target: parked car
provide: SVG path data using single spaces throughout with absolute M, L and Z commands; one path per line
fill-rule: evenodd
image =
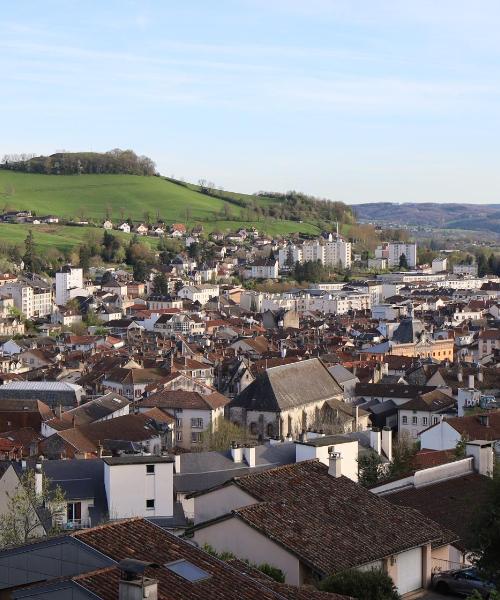
M 450 593 L 466 596 L 470 595 L 475 589 L 486 599 L 489 597 L 490 593 L 496 589 L 494 584 L 481 578 L 473 567 L 472 568 L 461 569 L 438 572 L 434 573 L 432 577 L 432 586 L 437 592 L 445 594 Z

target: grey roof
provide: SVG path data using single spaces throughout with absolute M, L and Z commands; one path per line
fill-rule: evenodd
M 35 391 L 68 391 L 75 392 L 83 390 L 80 385 L 56 381 L 15 381 L 4 384 L 0 389 L 3 391 L 6 390 Z
M 85 403 L 64 413 L 65 417 L 74 417 L 78 425 L 93 422 L 103 418 L 125 407 L 131 403 L 123 396 L 113 392 L 110 393 Z
M 172 463 L 174 459 L 170 456 L 138 455 L 121 455 L 123 456 L 103 457 L 103 462 L 110 466 L 119 465 L 145 464 L 164 463 Z
M 422 334 L 425 330 L 424 324 L 419 320 L 410 317 L 402 320 L 393 334 L 393 341 L 399 343 L 415 343 L 419 341 Z
M 70 501 L 88 499 L 94 499 L 94 506 L 91 510 L 92 525 L 96 525 L 102 521 L 108 512 L 104 483 L 104 462 L 100 459 L 89 459 L 85 460 L 75 459 L 63 459 L 59 460 L 45 460 L 41 462 L 43 473 L 48 479 L 52 488 L 58 486 L 63 490 L 66 500 Z M 12 463 L 17 472 L 21 473 L 22 468 L 20 462 Z
M 358 378 L 354 374 L 343 366 L 339 364 L 329 367 L 328 370 L 330 373 L 340 385 L 346 382 Z
M 343 391 L 323 363 L 317 358 L 311 359 L 274 367 L 268 369 L 262 373 L 231 402 L 231 406 L 240 406 L 250 410 L 259 410 L 277 412 L 305 405 L 305 404 L 323 401 L 342 395 Z
M 319 437 L 308 439 L 304 442 L 300 441 L 296 441 L 295 443 L 309 446 L 320 447 L 333 445 L 352 442 L 353 440 L 349 439 L 347 435 L 334 434 L 332 435 L 326 435 Z
M 188 493 L 206 490 L 226 482 L 232 478 L 266 470 L 274 467 L 295 462 L 295 443 L 285 442 L 270 446 L 264 445 L 257 446 L 255 450 L 256 466 L 251 468 L 244 462 L 236 463 L 232 460 L 230 451 L 224 452 L 202 452 L 180 454 L 181 468 L 180 473 L 174 475 L 174 491 L 179 492 L 184 492 Z

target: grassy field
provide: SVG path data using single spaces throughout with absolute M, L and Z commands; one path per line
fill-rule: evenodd
M 42 252 L 51 248 L 55 248 L 61 251 L 71 249 L 84 243 L 88 235 L 97 235 L 102 237 L 104 230 L 93 227 L 82 227 L 51 225 L 28 225 L 8 224 L 0 223 L 0 240 L 7 243 L 24 247 L 24 241 L 29 230 L 32 229 L 36 246 Z M 123 240 L 128 240 L 131 236 L 120 232 L 113 232 Z M 140 238 L 144 239 L 154 247 L 157 243 L 157 238 Z
M 29 209 L 38 215 L 54 214 L 64 219 L 76 218 L 103 221 L 108 210 L 115 222 L 126 217 L 139 222 L 147 212 L 153 221 L 158 216 L 167 223 L 182 222 L 191 225 L 202 223 L 208 232 L 215 229 L 232 230 L 253 224 L 245 221 L 231 221 L 219 220 L 225 201 L 199 193 L 194 187 L 185 187 L 158 177 L 147 177 L 123 175 L 39 175 L 0 170 L 0 210 Z M 257 228 L 270 234 L 289 234 L 294 232 L 315 233 L 319 230 L 313 224 L 276 220 L 264 220 L 254 224 Z M 57 236 L 56 242 L 70 244 L 81 232 L 75 233 L 73 228 L 68 232 L 64 227 L 56 232 L 46 234 Z M 2 239 L 16 239 L 23 236 L 22 229 L 13 230 L 2 227 L 1 232 Z M 242 214 L 239 207 L 230 205 L 231 212 L 235 215 Z M 270 202 L 266 197 L 256 201 L 264 205 Z M 255 198 L 241 194 L 234 194 L 239 197 Z

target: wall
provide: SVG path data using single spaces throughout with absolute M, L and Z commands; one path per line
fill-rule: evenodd
M 173 463 L 159 463 L 155 464 L 155 474 L 146 474 L 146 464 L 104 465 L 104 474 L 106 494 L 108 499 L 109 515 L 111 519 L 116 519 L 136 516 L 149 517 L 167 517 L 173 515 Z M 146 509 L 146 499 L 155 499 L 155 509 Z
M 437 450 L 454 449 L 459 441 L 461 436 L 450 425 L 445 422 L 443 422 L 423 432 L 420 436 L 421 443 L 421 447 L 424 448 Z
M 337 444 L 333 444 L 322 446 L 310 446 L 296 441 L 296 462 L 318 458 L 324 465 L 329 466 L 329 448 L 332 448 L 333 452 L 339 452 L 341 455 L 341 471 L 343 475 L 356 482 L 358 481 L 358 441 L 354 441 Z
M 267 563 L 284 571 L 286 583 L 293 585 L 301 585 L 303 581 L 303 573 L 300 568 L 299 560 L 280 546 L 261 534 L 238 519 L 234 517 L 229 519 L 215 523 L 194 532 L 194 539 L 201 546 L 208 544 L 219 552 L 229 551 L 241 559 L 247 559 L 251 562 L 257 564 Z
M 257 502 L 253 497 L 235 485 L 229 485 L 222 488 L 194 497 L 194 520 L 196 524 L 201 522 L 210 520 L 223 515 L 228 514 L 234 509 L 253 504 Z

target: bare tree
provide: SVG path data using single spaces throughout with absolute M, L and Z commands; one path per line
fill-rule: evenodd
M 44 476 L 40 489 L 36 484 L 36 475 L 34 469 L 28 469 L 21 475 L 19 484 L 13 493 L 6 492 L 7 500 L 5 512 L 0 517 L 0 540 L 3 545 L 21 544 L 42 536 L 57 529 L 56 521 L 63 513 L 66 503 L 64 492 L 59 486 L 53 487 L 48 479 Z

